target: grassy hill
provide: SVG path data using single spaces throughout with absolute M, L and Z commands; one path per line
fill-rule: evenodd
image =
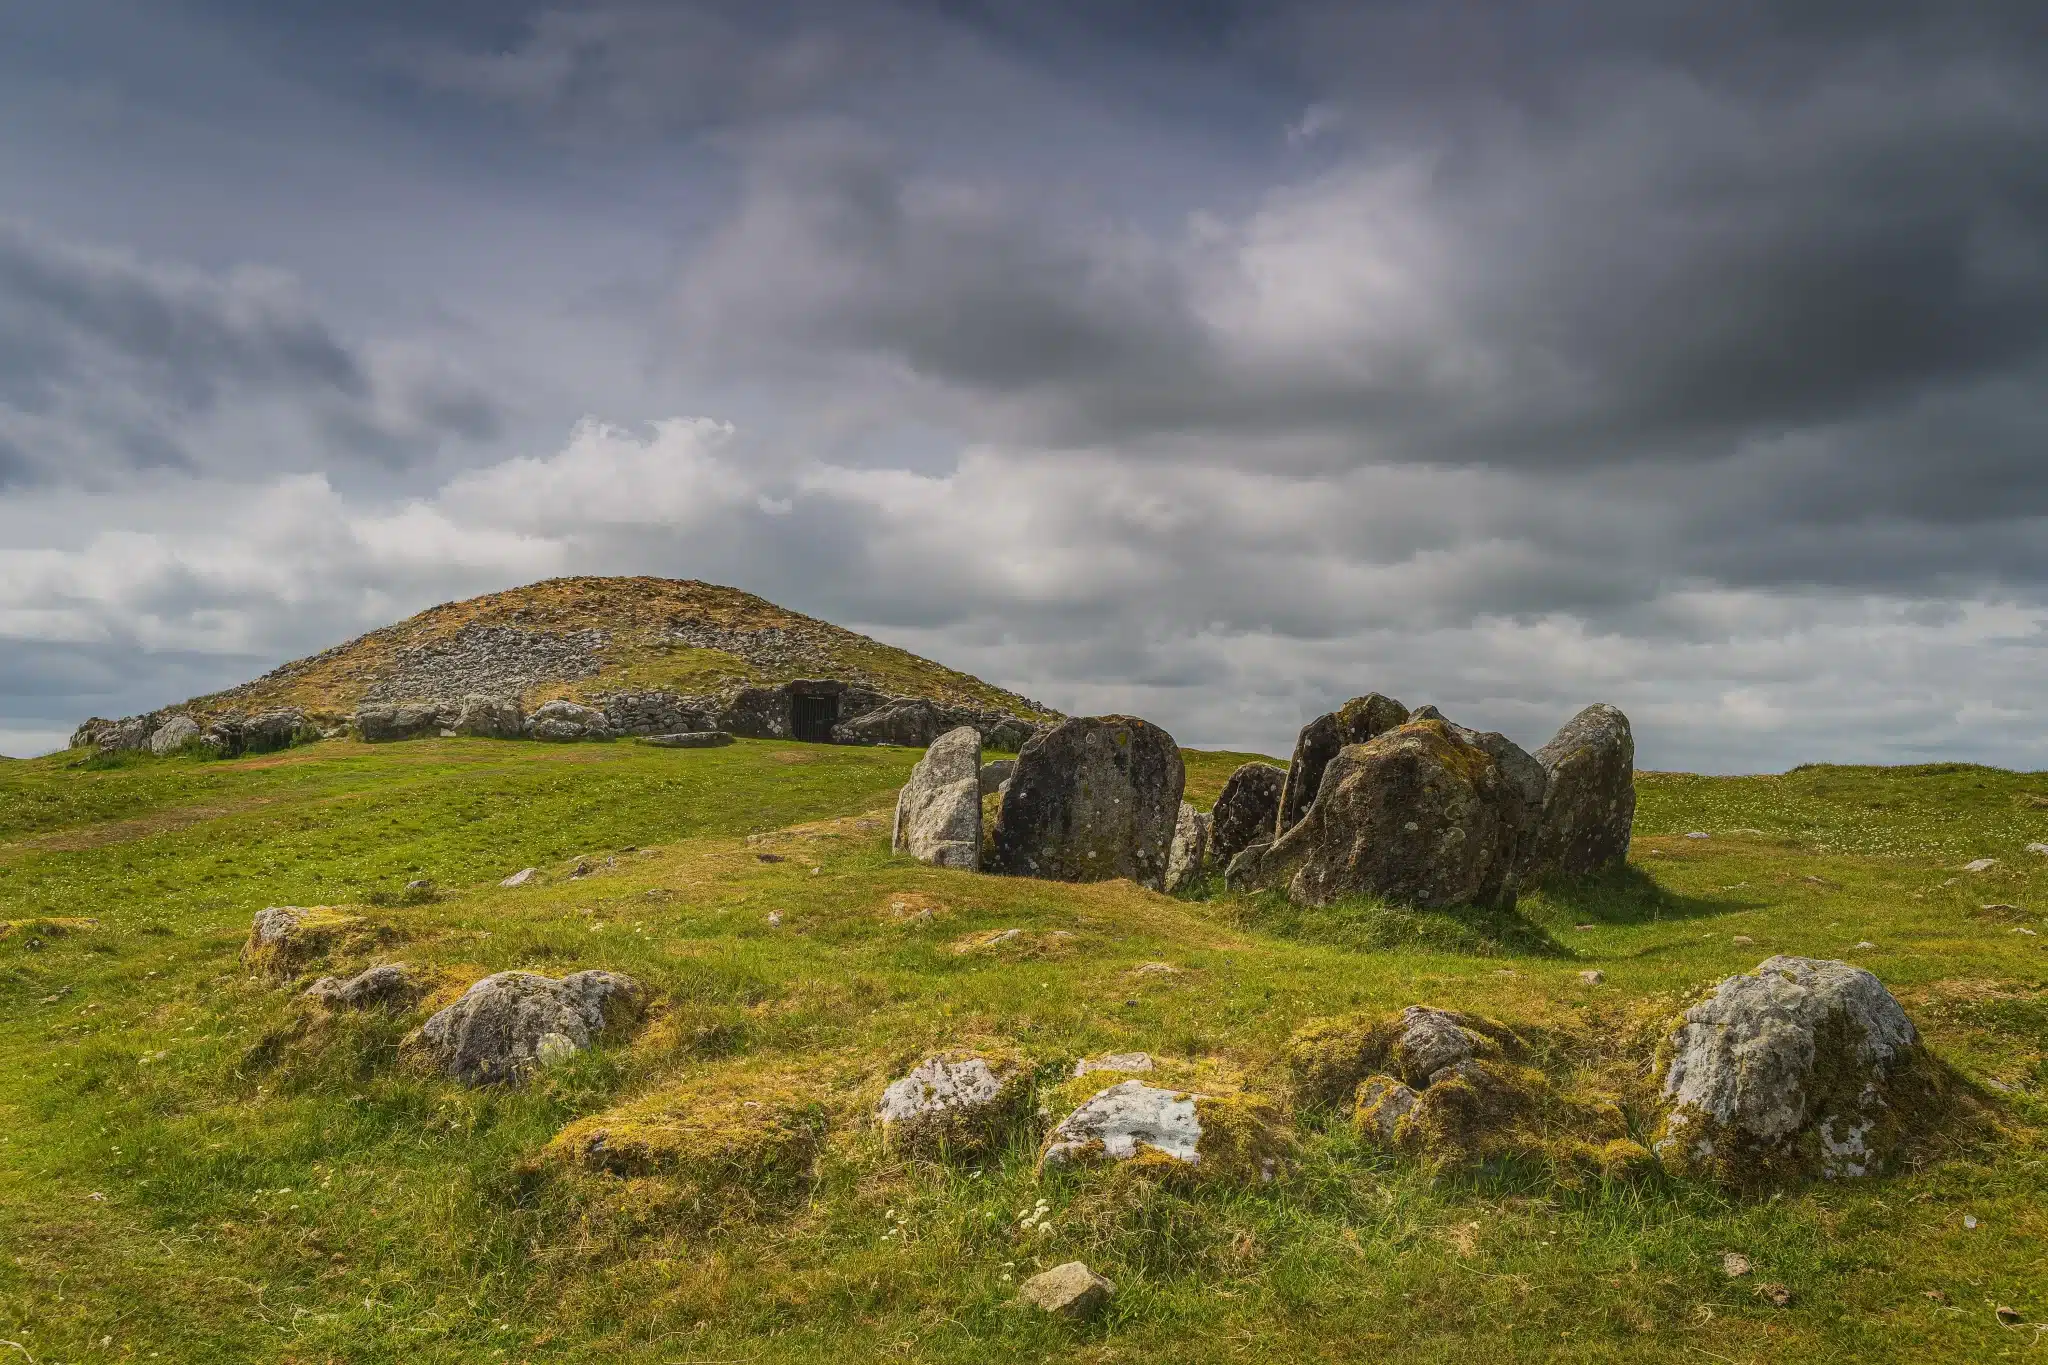
M 749 741 L 706 752 L 461 740 L 372 747 L 338 741 L 244 761 L 46 758 L 0 774 L 0 1342 L 38 1360 L 316 1361 L 1265 1360 L 1879 1361 L 2032 1358 L 2036 1332 L 1993 1315 L 2048 1322 L 2047 1247 L 2048 863 L 2024 847 L 2048 836 L 2048 777 L 1965 767 L 1806 769 L 1768 779 L 1642 774 L 1635 860 L 1624 874 L 1528 896 L 1517 914 L 1421 914 L 1362 903 L 1314 913 L 1224 895 L 1180 902 L 1120 883 L 1072 886 L 944 872 L 889 855 L 886 812 L 915 752 Z M 1991 1134 L 1935 1147 L 1906 1175 L 1746 1200 L 1667 1180 L 1563 1186 L 1525 1168 L 1436 1177 L 1304 1115 L 1297 1168 L 1253 1190 L 1032 1170 L 1030 1134 L 989 1159 L 940 1165 L 890 1155 L 862 1120 L 885 1081 L 927 1050 L 965 1039 L 1007 1039 L 1048 1064 L 1126 1047 L 1255 1087 L 1271 1082 L 1279 1043 L 1308 1016 L 1423 1001 L 1479 1010 L 1585 1048 L 1776 951 L 1852 958 L 1879 973 L 1991 1115 Z M 657 1008 L 637 1037 L 559 1065 L 524 1092 L 470 1092 L 405 1070 L 396 1044 L 421 1016 L 318 1019 L 235 959 L 252 913 L 271 904 L 347 904 L 383 927 L 385 942 L 338 951 L 331 967 L 404 959 L 451 991 L 489 970 L 621 968 L 650 986 Z M 564 1178 L 546 1156 L 553 1136 L 578 1118 L 681 1088 L 804 1103 L 816 1149 L 805 1170 L 687 1190 L 654 1178 Z M 1078 1256 L 1119 1284 L 1111 1313 L 1086 1327 L 1046 1321 L 1012 1306 L 1018 1278 Z M 1242 755 L 1189 754 L 1191 795 L 1206 803 Z M 997 953 L 957 950 L 1005 927 L 1027 932 Z M 498 879 L 532 864 L 542 884 L 506 891 Z M 1722 1274 L 1729 1250 L 1756 1262 L 1749 1278 Z M 1752 1292 L 1761 1280 L 1791 1288 L 1785 1308 Z M 403 894 L 420 877 L 441 888 L 431 901 Z
M 733 588 L 695 581 L 642 577 L 565 577 L 440 606 L 280 668 L 256 680 L 188 702 L 182 708 L 204 722 L 227 713 L 296 708 L 318 716 L 344 717 L 366 701 L 458 700 L 476 673 L 503 680 L 485 690 L 518 693 L 529 707 L 559 697 L 582 701 L 616 692 L 662 690 L 701 696 L 748 684 L 769 685 L 806 677 L 836 678 L 891 692 L 1041 720 L 1057 716 L 1046 707 L 968 675 Z

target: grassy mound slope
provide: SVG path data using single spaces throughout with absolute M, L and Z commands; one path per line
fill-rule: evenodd
M 1518 915 L 1426 915 L 1361 904 L 1308 916 L 1260 899 L 1170 900 L 1121 883 L 1074 887 L 942 872 L 889 856 L 886 811 L 916 752 L 743 741 L 722 751 L 474 742 L 335 743 L 242 762 L 45 759 L 6 765 L 0 790 L 0 1337 L 47 1361 L 789 1360 L 1418 1360 L 1979 1359 L 2025 1355 L 2034 1329 L 2001 1325 L 1994 1307 L 2048 1321 L 2039 1261 L 2047 1241 L 2048 863 L 2023 847 L 2048 835 L 2048 778 L 1971 768 L 1813 769 L 1757 780 L 1643 774 L 1636 859 L 1625 873 L 1528 897 Z M 1530 1037 L 1595 1038 L 1775 951 L 1849 957 L 1878 971 L 1994 1114 L 1999 1141 L 1932 1150 L 1910 1174 L 1747 1201 L 1657 1178 L 1562 1188 L 1523 1168 L 1445 1175 L 1304 1115 L 1292 1172 L 1270 1185 L 1156 1181 L 1085 1169 L 1035 1179 L 1033 1136 L 953 1166 L 892 1157 L 860 1119 L 890 1075 L 939 1046 L 1011 1046 L 1049 1063 L 1142 1047 L 1173 1071 L 1270 1092 L 1287 1036 L 1306 1018 L 1430 1001 L 1506 1020 Z M 576 1057 L 517 1093 L 468 1093 L 399 1066 L 398 1043 L 426 1012 L 486 971 L 621 968 L 649 986 L 655 1007 L 635 1040 Z M 253 912 L 269 904 L 340 905 L 389 929 L 376 946 L 307 971 L 406 960 L 436 993 L 409 1014 L 320 1015 L 235 960 Z M 1048 1322 L 1012 1306 L 1017 1280 L 1077 1256 L 1119 1284 L 1112 1310 L 1091 1326 Z M 610 1125 L 655 1154 L 618 1172 L 564 1159 L 556 1135 Z M 1190 794 L 1206 802 L 1242 755 L 1190 755 Z M 532 864 L 538 885 L 501 890 L 498 879 Z M 1760 1281 L 1790 1286 L 1782 1309 L 1752 1292 Z M 1723 1276 L 1729 1250 L 1755 1261 L 1750 1277 Z
M 733 588 L 696 581 L 640 577 L 565 577 L 435 607 L 223 692 L 191 700 L 183 708 L 203 720 L 231 711 L 250 713 L 291 706 L 317 715 L 346 716 L 365 700 L 443 700 L 446 689 L 409 681 L 413 663 L 456 645 L 467 631 L 496 631 L 559 639 L 601 637 L 592 673 L 575 670 L 529 680 L 522 697 L 528 706 L 559 697 L 581 700 L 620 691 L 666 690 L 698 696 L 741 684 L 774 684 L 801 677 L 831 677 L 905 694 L 1041 720 L 1055 715 L 1040 705 L 968 675 Z

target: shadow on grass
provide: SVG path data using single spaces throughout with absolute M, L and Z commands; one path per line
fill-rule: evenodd
M 1555 876 L 1524 893 L 1523 908 L 1541 914 L 1547 911 L 1576 923 L 1624 925 L 1682 921 L 1761 908 L 1765 902 L 1747 898 L 1687 896 L 1662 886 L 1642 868 L 1632 864 L 1578 876 Z
M 1389 904 L 1369 898 L 1347 899 L 1325 907 L 1298 906 L 1276 892 L 1264 892 L 1221 907 L 1239 926 L 1282 938 L 1360 951 L 1414 948 L 1483 957 L 1571 957 L 1571 953 L 1544 928 L 1514 911 L 1468 906 L 1424 910 Z

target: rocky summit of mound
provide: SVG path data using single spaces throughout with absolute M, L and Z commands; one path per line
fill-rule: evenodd
M 416 732 L 459 728 L 465 702 L 491 698 L 527 717 L 550 703 L 574 703 L 577 714 L 604 714 L 613 734 L 698 729 L 738 711 L 755 719 L 771 693 L 792 716 L 790 697 L 828 694 L 848 702 L 834 707 L 833 724 L 862 718 L 865 732 L 839 736 L 843 741 L 890 742 L 942 720 L 1020 721 L 1027 727 L 1058 720 L 1059 714 L 1031 700 L 899 649 L 732 588 L 697 581 L 638 577 L 570 577 L 441 605 L 226 690 L 123 721 L 89 720 L 78 729 L 73 745 L 143 748 L 179 718 L 171 742 L 257 735 L 253 748 L 354 729 L 365 738 L 406 737 L 404 715 L 417 713 Z M 751 728 L 789 734 L 803 722 L 786 717 Z

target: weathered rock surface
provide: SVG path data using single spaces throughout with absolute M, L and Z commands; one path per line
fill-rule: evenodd
M 1186 776 L 1180 754 L 1170 734 L 1133 716 L 1072 718 L 1026 744 L 1000 805 L 993 841 L 993 870 L 1007 874 L 1075 882 L 1128 878 L 1152 890 L 1162 890 Z
M 899 794 L 892 847 L 929 864 L 973 871 L 979 869 L 981 850 L 980 735 L 972 726 L 963 726 L 937 738 L 929 747 Z
M 1375 692 L 1350 700 L 1333 712 L 1318 717 L 1302 728 L 1283 782 L 1278 820 L 1271 833 L 1277 838 L 1300 821 L 1316 798 L 1324 774 L 1330 762 L 1347 745 L 1364 743 L 1408 721 L 1409 713 L 1401 703 Z
M 403 704 L 373 704 L 359 707 L 350 723 L 364 742 L 375 743 L 400 741 L 437 735 L 441 729 L 451 727 L 460 714 L 437 703 L 407 703 Z
M 1225 885 L 1230 891 L 1243 892 L 1259 889 L 1263 884 L 1260 876 L 1265 856 L 1272 847 L 1271 839 L 1259 839 L 1248 845 L 1231 858 L 1225 868 Z
M 958 721 L 950 712 L 925 699 L 915 698 L 896 701 L 851 721 L 841 723 L 834 728 L 834 739 L 839 743 L 920 747 L 931 745 L 941 735 L 958 727 Z M 978 729 L 975 743 L 981 742 Z
M 457 1001 L 428 1018 L 407 1044 L 442 1074 L 470 1086 L 522 1083 L 531 1070 L 588 1047 L 606 1031 L 638 1017 L 645 999 L 639 985 L 624 974 L 595 970 L 574 973 L 559 980 L 525 971 L 504 971 L 475 982 Z
M 1513 905 L 1516 888 L 1516 855 L 1527 817 L 1526 797 L 1487 750 L 1461 737 L 1441 719 L 1406 724 L 1371 741 L 1342 749 L 1326 770 L 1319 793 L 1305 816 L 1259 858 L 1255 884 L 1281 889 L 1300 904 L 1322 905 L 1350 895 L 1374 895 L 1424 908 L 1464 904 Z
M 1619 709 L 1601 702 L 1583 709 L 1534 755 L 1546 774 L 1540 821 L 1521 864 L 1530 878 L 1550 873 L 1579 874 L 1625 863 L 1630 844 L 1636 797 L 1633 781 L 1633 739 L 1628 719 Z
M 1115 1291 L 1114 1283 L 1092 1271 L 1082 1262 L 1073 1260 L 1027 1278 L 1019 1287 L 1019 1299 L 1048 1313 L 1071 1319 L 1079 1319 L 1091 1316 L 1107 1304 Z
M 604 712 L 595 708 L 562 699 L 545 702 L 535 710 L 524 726 L 526 736 L 533 739 L 563 742 L 610 739 L 614 736 Z
M 657 747 L 684 749 L 700 749 L 722 747 L 733 743 L 734 738 L 730 733 L 719 730 L 710 730 L 646 736 L 644 742 Z
M 1048 1138 L 1043 1159 L 1050 1164 L 1101 1159 L 1124 1162 L 1148 1151 L 1189 1165 L 1198 1162 L 1201 1131 L 1195 1095 L 1149 1085 L 1139 1080 L 1126 1080 L 1097 1093 L 1061 1121 Z
M 1254 1184 L 1274 1178 L 1292 1150 L 1294 1141 L 1277 1108 L 1265 1099 L 1248 1094 L 1212 1095 L 1178 1091 L 1131 1078 L 1097 1092 L 1061 1121 L 1048 1136 L 1040 1161 L 1045 1165 L 1102 1161 L 1158 1164 L 1199 1173 L 1203 1178 Z
M 239 956 L 244 965 L 275 977 L 287 977 L 328 950 L 341 937 L 364 926 L 364 921 L 358 916 L 328 906 L 267 908 L 254 915 L 251 930 Z
M 488 738 L 512 739 L 521 737 L 524 732 L 524 718 L 517 698 L 472 693 L 463 700 L 453 728 L 460 735 Z
M 1180 806 L 1169 854 L 1164 889 L 1168 894 L 1180 894 L 1200 882 L 1206 863 L 1209 817 L 1184 800 Z
M 1143 1073 L 1153 1071 L 1155 1064 L 1150 1054 L 1140 1051 L 1106 1054 L 1097 1058 L 1083 1058 L 1077 1061 L 1073 1073 L 1076 1078 L 1100 1071 L 1131 1073 Z
M 886 1088 L 876 1112 L 888 1145 L 923 1150 L 975 1148 L 993 1137 L 1007 1120 L 1014 1118 L 1029 1089 L 1029 1073 L 1015 1058 L 993 1058 L 977 1053 L 955 1052 L 929 1058 Z
M 995 793 L 1013 775 L 1016 765 L 1016 759 L 998 759 L 983 763 L 979 772 L 979 789 L 981 794 L 985 796 Z
M 535 868 L 529 867 L 512 874 L 500 881 L 500 886 L 506 888 L 514 888 L 524 886 L 532 882 L 537 876 L 539 871 Z
M 1249 762 L 1235 770 L 1225 784 L 1211 812 L 1211 860 L 1225 869 L 1236 855 L 1252 843 L 1273 839 L 1287 771 L 1269 763 Z
M 165 756 L 178 751 L 200 737 L 200 727 L 191 717 L 178 713 L 162 724 L 150 737 L 149 747 L 156 756 Z
M 1858 1176 L 1877 1173 L 1890 1165 L 1926 1096 L 1920 1071 L 1926 1062 L 1915 1027 L 1874 974 L 1839 961 L 1775 956 L 1747 974 L 1727 978 L 1707 998 L 1688 1009 L 1666 1042 L 1661 1091 L 1670 1108 L 1654 1147 L 1668 1168 L 1740 1186 L 1785 1175 Z
M 350 978 L 327 976 L 315 981 L 304 993 L 308 1000 L 331 1009 L 402 1008 L 416 1001 L 424 991 L 408 966 L 401 964 L 381 964 L 370 967 Z
M 1300 1027 L 1287 1043 L 1285 1058 L 1301 1103 L 1336 1107 L 1349 1100 L 1360 1083 L 1376 1073 L 1387 1073 L 1417 1090 L 1429 1085 L 1435 1076 L 1468 1061 L 1500 1058 L 1506 1045 L 1519 1052 L 1521 1044 L 1506 1027 L 1474 1015 L 1422 1005 L 1413 1005 L 1388 1016 L 1353 1015 L 1309 1021 Z

